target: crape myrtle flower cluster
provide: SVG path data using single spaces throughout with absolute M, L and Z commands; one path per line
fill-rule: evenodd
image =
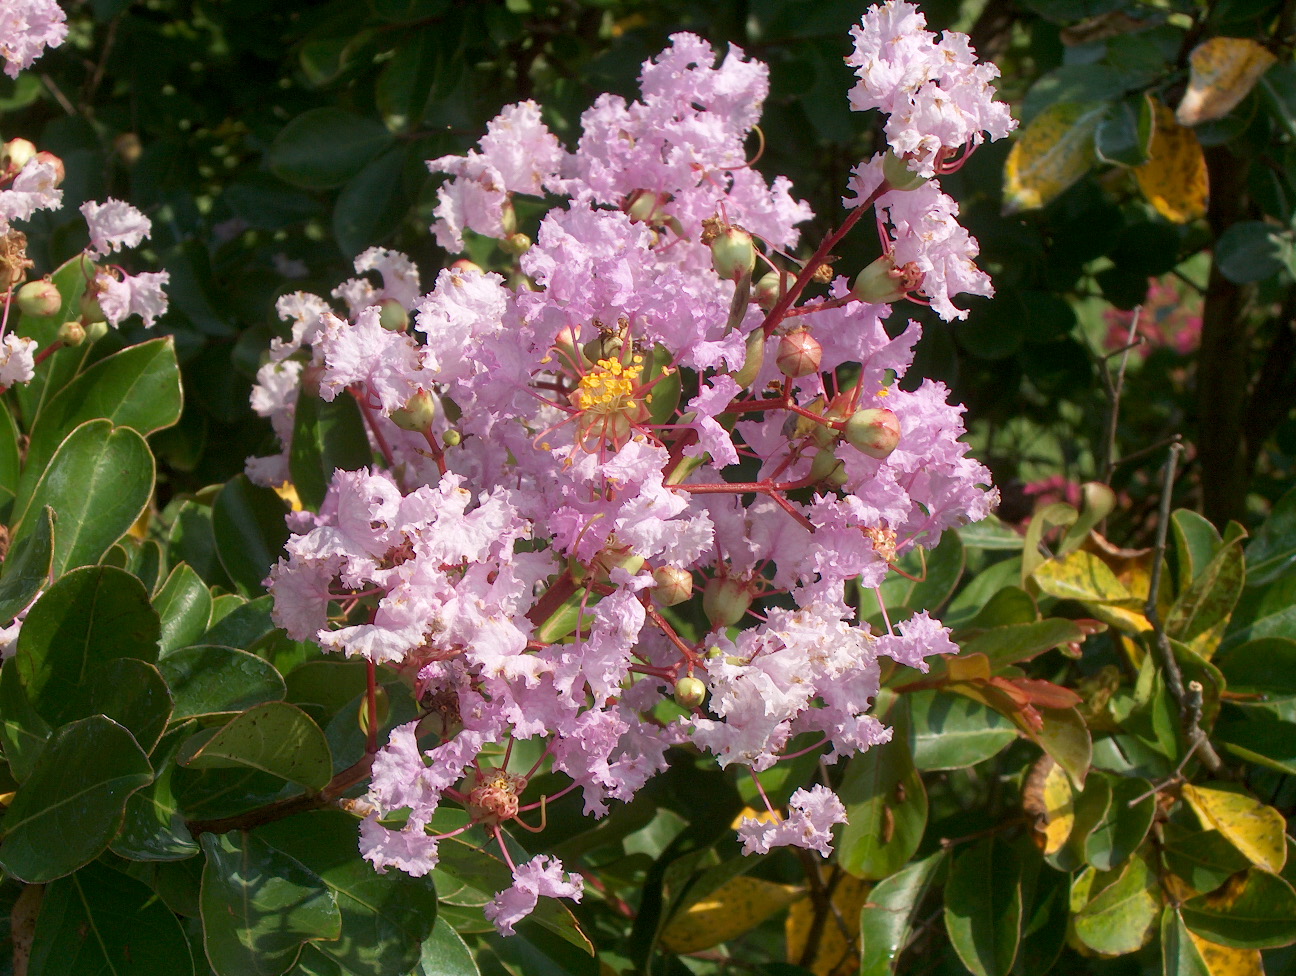
M 278 301 L 291 334 L 275 342 L 252 397 L 255 410 L 272 421 L 284 452 L 247 463 L 252 479 L 276 487 L 289 478 L 287 459 L 298 397 L 356 398 L 381 466 L 336 473 L 319 512 L 291 513 L 292 538 L 269 578 L 277 621 L 290 635 L 406 674 L 424 715 L 394 730 L 375 758 L 360 831 L 362 853 L 377 867 L 423 875 L 437 864 L 436 810 L 450 802 L 494 836 L 516 879 L 485 911 L 505 934 L 544 897 L 581 897 L 581 880 L 548 855 L 515 866 L 500 833 L 560 794 L 523 796 L 538 771 L 561 773 L 596 817 L 667 767 L 667 749 L 685 745 L 757 775 L 782 759 L 814 750 L 829 764 L 890 738 L 870 711 L 882 656 L 922 669 L 928 655 L 956 652 L 946 629 L 924 612 L 873 633 L 847 601 L 847 583 L 877 588 L 903 552 L 936 544 L 943 530 L 984 517 L 998 500 L 985 467 L 966 456 L 959 408 L 935 381 L 901 389 L 920 326 L 884 330 L 893 303 L 907 297 L 957 319 L 956 293 L 991 294 L 988 278 L 972 263 L 978 249 L 936 181 L 983 138 L 1004 136 L 1013 126 L 961 34 L 934 38 L 913 6 L 898 1 L 870 10 L 855 31 L 856 107 L 888 110 L 892 151 L 856 169 L 846 219 L 806 261 L 792 257 L 809 210 L 782 176 L 768 182 L 748 161 L 769 73 L 734 47 L 721 61 L 702 39 L 682 33 L 643 67 L 638 101 L 603 94 L 583 116 L 580 142 L 564 149 L 531 101 L 503 109 L 474 152 L 428 163 L 443 174 L 433 231 L 444 248 L 462 250 L 466 233 L 495 238 L 516 263 L 508 278 L 461 259 L 439 273 L 429 292 L 406 256 L 376 247 L 356 258 L 357 276 L 325 298 L 298 292 Z M 793 844 L 827 854 L 846 809 L 825 783 L 794 793 L 785 815 L 739 826 L 746 852 Z M 829 250 L 872 209 L 885 254 L 851 282 L 827 269 Z M 541 195 L 552 204 L 531 237 L 520 231 L 513 199 Z M 514 743 L 538 739 L 541 758 L 529 766 L 512 758 Z
M 122 247 L 137 247 L 151 232 L 151 222 L 131 205 L 111 198 L 102 204 L 88 200 L 80 209 L 88 224 L 90 242 L 81 261 L 86 283 L 78 318 L 64 323 L 55 342 L 38 351 L 36 340 L 10 332 L 10 312 L 15 302 L 24 314 L 47 317 L 62 311 L 64 298 L 49 278 L 27 281 L 34 264 L 27 256 L 27 236 L 12 223 L 29 221 L 38 210 L 59 210 L 63 205 L 64 164 L 60 158 L 21 137 L 4 142 L 0 155 L 0 294 L 4 309 L 0 318 L 0 392 L 34 378 L 36 365 L 58 349 L 92 340 L 136 313 L 148 328 L 167 310 L 167 299 L 163 289 L 170 278 L 165 271 L 131 275 L 120 267 L 94 264 Z M 14 78 L 48 48 L 60 45 L 67 35 L 64 13 L 52 0 L 7 0 L 0 4 L 0 55 L 5 59 L 5 73 Z

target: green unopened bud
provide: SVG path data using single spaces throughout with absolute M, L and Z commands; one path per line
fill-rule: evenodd
M 394 299 L 386 298 L 379 303 L 380 312 L 379 317 L 379 322 L 384 329 L 394 332 L 405 332 L 409 324 L 409 314 L 402 304 Z
M 435 398 L 426 390 L 419 390 L 407 400 L 405 406 L 392 412 L 389 418 L 401 429 L 414 432 L 424 432 L 430 429 L 432 423 L 435 418 L 436 408 Z
M 707 691 L 705 684 L 699 679 L 690 675 L 677 680 L 674 690 L 674 700 L 682 707 L 690 710 L 700 706 L 705 699 Z
M 81 345 L 85 340 L 87 335 L 86 330 L 79 321 L 71 320 L 60 325 L 57 336 L 59 342 L 66 347 L 75 347 Z
M 653 598 L 660 606 L 673 606 L 684 602 L 692 597 L 694 580 L 691 572 L 680 567 L 665 565 L 654 570 L 653 575 L 654 581 Z
M 798 378 L 819 372 L 823 352 L 821 344 L 806 329 L 797 329 L 782 336 L 779 343 L 776 362 L 781 373 L 790 378 Z
M 851 287 L 852 296 L 862 301 L 875 304 L 891 303 L 920 288 L 924 279 L 923 273 L 911 264 L 899 268 L 889 255 L 882 255 L 860 272 Z
M 452 428 L 445 431 L 442 437 L 442 442 L 445 447 L 455 447 L 462 443 L 462 434 L 457 430 Z
M 55 315 L 62 308 L 62 297 L 57 287 L 49 280 L 30 281 L 19 289 L 16 296 L 19 308 L 24 315 L 43 317 Z
M 516 213 L 511 201 L 512 200 L 506 199 L 501 210 L 501 224 L 503 232 L 502 237 L 506 240 L 513 235 L 517 233 L 518 226 Z
M 845 424 L 844 433 L 846 440 L 853 446 L 870 457 L 881 459 L 888 457 L 898 445 L 901 435 L 901 428 L 897 417 L 892 410 L 882 408 L 869 408 L 856 411 Z
M 710 244 L 713 266 L 722 279 L 735 280 L 750 275 L 756 264 L 756 249 L 751 235 L 740 228 L 729 226 L 720 231 Z
M 754 286 L 752 292 L 752 298 L 760 308 L 767 312 L 773 309 L 787 289 L 791 282 L 792 278 L 786 271 L 770 271 L 761 277 Z
M 106 321 L 103 320 L 91 321 L 85 328 L 85 340 L 92 344 L 105 336 L 108 332 L 110 327 Z
M 916 189 L 927 182 L 927 178 L 922 176 L 910 169 L 907 161 L 895 155 L 893 151 L 888 150 L 884 155 L 883 166 L 883 173 L 889 187 L 894 190 L 907 191 Z
M 591 363 L 596 363 L 600 360 L 608 360 L 619 359 L 625 344 L 625 339 L 620 335 L 616 334 L 600 333 L 597 337 L 586 343 L 582 348 L 582 352 L 586 360 Z
M 846 478 L 846 474 L 844 465 L 831 448 L 822 448 L 815 455 L 810 472 L 810 478 L 817 482 L 824 482 L 837 486 L 843 484 Z
M 703 611 L 713 628 L 721 628 L 735 625 L 745 616 L 752 602 L 753 595 L 749 587 L 744 583 L 731 577 L 718 577 L 708 580 L 703 592 Z
M 733 376 L 740 388 L 747 388 L 755 381 L 762 367 L 765 348 L 765 335 L 762 328 L 758 327 L 747 336 L 745 358 L 742 367 Z
M 663 197 L 655 192 L 644 190 L 639 190 L 630 195 L 625 204 L 625 209 L 632 222 L 645 223 L 657 223 L 661 218 L 661 212 Z
M 507 236 L 501 243 L 501 247 L 505 252 L 516 256 L 524 254 L 532 247 L 532 239 L 526 234 L 516 232 Z

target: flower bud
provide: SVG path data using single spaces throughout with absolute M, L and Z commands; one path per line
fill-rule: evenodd
M 46 317 L 56 314 L 62 308 L 62 297 L 57 287 L 49 280 L 43 279 L 29 282 L 19 289 L 16 296 L 19 308 L 24 315 Z
M 628 197 L 625 204 L 625 210 L 632 222 L 643 223 L 656 223 L 660 221 L 663 196 L 648 190 L 638 190 Z
M 405 332 L 409 323 L 409 316 L 408 312 L 401 303 L 392 298 L 382 299 L 379 305 L 380 310 L 379 321 L 384 329 L 394 332 Z
M 81 320 L 85 322 L 94 322 L 104 320 L 106 317 L 98 301 L 98 291 L 91 286 L 82 294 L 79 305 Z
M 707 691 L 705 684 L 699 679 L 690 675 L 677 680 L 674 690 L 674 700 L 682 707 L 690 710 L 700 706 L 705 699 Z
M 723 229 L 710 244 L 713 266 L 722 279 L 735 280 L 750 275 L 755 266 L 756 256 L 756 249 L 750 234 L 739 228 L 730 226 Z
M 445 431 L 442 437 L 442 442 L 445 447 L 454 447 L 462 443 L 462 434 L 457 430 L 452 428 Z
M 655 601 L 662 606 L 673 606 L 686 601 L 692 597 L 694 580 L 691 572 L 680 567 L 664 565 L 654 570 L 653 575 L 655 583 L 653 594 Z
M 36 147 L 28 139 L 16 138 L 4 144 L 3 159 L 4 170 L 17 174 L 37 153 Z
M 770 271 L 761 277 L 755 284 L 752 291 L 752 298 L 759 307 L 766 312 L 771 311 L 785 292 L 791 281 L 791 277 L 787 272 L 779 271 Z
M 390 415 L 392 422 L 402 429 L 413 432 L 424 432 L 429 430 L 435 417 L 436 405 L 434 397 L 426 391 L 421 389 L 408 399 L 404 407 L 393 411 Z
M 911 170 L 906 161 L 898 156 L 892 151 L 888 150 L 885 154 L 883 162 L 883 174 L 888 185 L 892 190 L 908 191 L 916 189 L 926 183 L 928 179 Z
M 469 272 L 482 272 L 483 270 L 480 265 L 466 258 L 461 258 L 456 260 L 449 265 L 449 269 L 454 271 Z
M 901 436 L 901 428 L 897 417 L 892 410 L 884 408 L 869 408 L 856 411 L 847 421 L 844 428 L 845 439 L 854 447 L 871 457 L 881 459 L 888 457 L 897 446 Z
M 75 347 L 80 345 L 85 341 L 87 334 L 85 327 L 77 320 L 71 320 L 63 323 L 58 330 L 57 339 L 64 347 Z
M 824 482 L 836 486 L 843 485 L 847 477 L 844 465 L 831 448 L 821 448 L 814 457 L 809 475 L 815 482 Z
M 718 577 L 709 579 L 704 589 L 702 600 L 704 613 L 714 629 L 735 625 L 744 617 L 752 602 L 753 594 L 746 584 L 732 577 Z
M 747 336 L 745 357 L 742 367 L 732 375 L 741 388 L 747 388 L 755 381 L 762 367 L 765 347 L 765 335 L 762 328 L 758 327 Z
M 505 252 L 516 256 L 524 254 L 532 247 L 532 240 L 528 235 L 514 232 L 503 239 L 500 246 Z
M 97 320 L 89 323 L 85 328 L 85 337 L 86 341 L 92 344 L 105 336 L 108 332 L 110 327 L 105 320 Z
M 923 273 L 911 264 L 898 268 L 891 256 L 883 254 L 858 274 L 851 288 L 852 296 L 862 301 L 875 304 L 891 303 L 902 298 L 908 293 L 921 287 L 924 277 Z
M 518 226 L 516 212 L 512 204 L 511 199 L 506 199 L 501 209 L 501 215 L 502 238 L 506 240 L 516 234 Z
M 596 363 L 600 360 L 614 360 L 619 359 L 626 343 L 624 338 L 618 334 L 600 333 L 597 337 L 584 344 L 582 351 L 585 360 L 591 363 Z
M 55 170 L 54 185 L 56 187 L 61 185 L 65 177 L 65 169 L 62 159 L 51 153 L 43 151 L 37 153 L 34 158 L 36 161 L 45 162 L 52 164 Z
M 780 371 L 789 378 L 799 378 L 818 372 L 822 359 L 822 345 L 804 328 L 797 329 L 782 336 L 779 343 L 776 363 Z

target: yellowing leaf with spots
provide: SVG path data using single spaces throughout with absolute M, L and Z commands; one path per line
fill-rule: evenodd
M 1099 619 L 1127 633 L 1136 633 L 1152 629 L 1141 611 L 1143 600 L 1141 595 L 1133 594 L 1098 556 L 1086 550 L 1076 550 L 1061 558 L 1047 561 L 1034 572 L 1032 578 L 1043 592 L 1056 598 L 1078 600 Z
M 1051 757 L 1046 754 L 1035 765 L 1026 781 L 1022 794 L 1023 808 L 1035 818 L 1035 829 L 1044 836 L 1044 855 L 1054 854 L 1064 846 L 1075 824 L 1074 793 L 1070 779 L 1065 770 Z
M 682 954 L 697 952 L 736 938 L 804 896 L 804 889 L 744 876 L 734 878 L 672 918 L 661 934 L 660 943 L 670 951 Z
M 1207 941 L 1191 931 L 1187 930 L 1192 943 L 1196 949 L 1210 976 L 1265 976 L 1260 950 L 1225 947 Z
M 818 976 L 856 976 L 859 970 L 859 923 L 860 913 L 867 901 L 872 884 L 844 873 L 833 891 L 830 909 L 817 931 L 816 942 L 807 966 Z M 816 907 L 809 898 L 793 904 L 786 923 L 787 957 L 790 964 L 799 965 L 805 959 L 808 941 L 815 927 Z
M 1188 87 L 1176 113 L 1179 123 L 1185 127 L 1224 117 L 1252 90 L 1258 80 L 1277 60 L 1271 52 L 1251 38 L 1217 37 L 1206 41 L 1194 49 L 1190 57 L 1190 73 Z
M 1033 119 L 1019 135 L 1011 150 L 1005 167 L 1004 212 L 1009 214 L 1045 206 L 1086 173 L 1094 162 L 1094 132 L 1105 111 L 1105 105 L 1086 103 L 1060 103 L 1052 106 Z
M 1196 134 L 1176 121 L 1175 114 L 1161 102 L 1153 102 L 1154 128 L 1147 162 L 1133 170 L 1143 195 L 1161 215 L 1176 223 L 1186 223 L 1205 217 L 1208 200 L 1208 176 L 1205 158 Z
M 1286 861 L 1285 820 L 1279 811 L 1244 793 L 1218 787 L 1196 787 L 1186 783 L 1183 788 L 1183 796 L 1194 810 L 1203 827 L 1216 829 L 1257 867 L 1274 874 L 1281 871 Z

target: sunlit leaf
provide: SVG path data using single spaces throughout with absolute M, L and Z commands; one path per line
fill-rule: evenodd
M 1154 103 L 1154 127 L 1149 160 L 1134 170 L 1139 187 L 1145 197 L 1163 217 L 1176 223 L 1185 223 L 1205 217 L 1209 190 L 1205 158 L 1196 134 L 1178 123 L 1173 112 L 1160 101 Z
M 1274 873 L 1281 871 L 1286 859 L 1285 820 L 1280 812 L 1238 789 L 1219 787 L 1200 787 L 1185 783 L 1182 794 L 1205 827 L 1216 829 L 1255 864 L 1265 870 Z
M 1177 121 L 1184 126 L 1193 126 L 1225 116 L 1249 93 L 1263 73 L 1278 60 L 1276 56 L 1250 37 L 1212 37 L 1198 46 L 1190 54 L 1190 72 L 1188 86 L 1176 112 Z
M 1005 168 L 1004 211 L 1009 214 L 1045 206 L 1084 175 L 1094 163 L 1094 133 L 1108 107 L 1103 103 L 1060 103 L 1052 106 L 1033 119 L 1020 133 L 1010 152 Z
M 668 950 L 682 954 L 696 952 L 739 937 L 805 895 L 802 888 L 739 875 L 705 897 L 673 916 L 660 934 L 659 943 Z

